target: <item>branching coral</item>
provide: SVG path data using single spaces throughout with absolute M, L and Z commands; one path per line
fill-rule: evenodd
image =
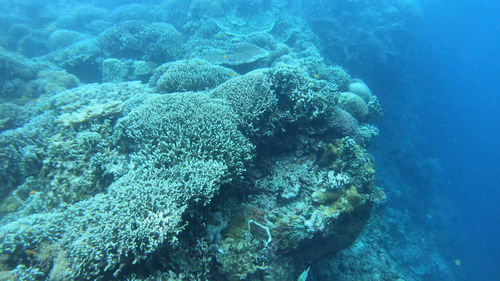
M 235 77 L 237 74 L 233 70 L 221 66 L 213 65 L 204 60 L 196 59 L 191 59 L 163 64 L 156 69 L 149 83 L 151 87 L 155 87 L 158 92 L 166 93 L 192 91 L 199 91 L 211 89 L 231 78 Z

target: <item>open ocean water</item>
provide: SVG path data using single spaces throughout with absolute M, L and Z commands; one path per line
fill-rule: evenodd
M 500 4 L 494 1 L 366 0 L 274 0 L 26 1 L 0 0 L 0 280 L 75 280 L 356 281 L 500 280 L 500 187 L 500 92 L 497 86 L 500 75 Z
M 463 264 L 457 271 L 472 280 L 499 280 L 500 274 L 496 268 L 500 260 L 498 239 L 500 232 L 499 216 L 500 209 L 496 203 L 500 195 L 498 187 L 500 170 L 496 162 L 500 153 L 498 146 L 500 131 L 498 106 L 500 102 L 499 90 L 494 86 L 500 75 L 500 39 L 499 4 L 491 1 L 464 1 L 453 3 L 446 1 L 433 2 L 429 1 L 427 17 L 420 28 L 423 53 L 416 57 L 420 72 L 425 77 L 419 86 L 433 98 L 419 109 L 422 123 L 422 134 L 426 135 L 432 154 L 438 158 L 445 172 L 446 186 L 442 188 L 443 196 L 448 196 L 456 207 L 446 211 L 456 217 L 449 226 L 451 233 L 456 232 L 461 238 L 453 247 L 446 247 L 454 243 L 441 242 L 443 251 L 450 255 L 464 255 Z M 429 59 L 429 64 L 421 63 Z M 453 234 L 448 239 L 453 240 Z

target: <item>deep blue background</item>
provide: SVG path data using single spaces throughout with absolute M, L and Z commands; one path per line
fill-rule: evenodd
M 456 270 L 462 270 L 475 280 L 500 280 L 500 199 L 500 84 L 500 5 L 498 1 L 468 0 L 464 1 L 429 1 L 423 3 L 424 24 L 416 35 L 417 39 L 416 50 L 413 64 L 409 69 L 413 77 L 418 77 L 417 86 L 420 92 L 418 108 L 421 130 L 427 139 L 432 153 L 439 158 L 446 173 L 447 184 L 441 192 L 455 203 L 457 208 L 449 211 L 459 218 L 453 231 L 460 234 L 450 240 L 462 235 L 466 238 L 459 241 L 450 241 L 450 245 L 463 242 L 462 249 L 454 247 L 449 249 L 458 258 L 462 260 L 462 265 Z

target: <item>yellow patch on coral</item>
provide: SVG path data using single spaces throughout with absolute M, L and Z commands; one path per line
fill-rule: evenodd
M 349 213 L 359 206 L 363 204 L 365 200 L 363 196 L 358 192 L 355 186 L 351 186 L 348 190 L 344 190 L 342 194 L 339 194 L 337 199 L 333 203 L 323 206 L 323 211 L 326 216 L 336 216 L 343 212 Z
M 357 207 L 364 203 L 364 199 L 362 195 L 358 192 L 355 186 L 351 186 L 349 190 L 346 193 L 346 197 L 349 202 L 353 207 Z
M 334 165 L 335 161 L 340 155 L 341 151 L 342 141 L 341 139 L 337 139 L 334 144 L 330 143 L 326 144 L 322 149 L 319 159 L 318 164 L 323 167 L 330 167 Z
M 239 238 L 241 234 L 241 231 L 247 229 L 248 222 L 249 218 L 242 212 L 235 212 L 230 219 L 228 226 L 225 230 L 224 233 L 224 238 L 229 237 L 235 239 Z
M 340 196 L 339 191 L 338 191 L 320 189 L 318 190 L 317 190 L 311 195 L 314 201 L 318 203 L 331 203 L 336 201 L 339 197 Z
M 375 170 L 371 161 L 370 158 L 367 158 L 367 168 L 366 170 L 369 175 L 369 176 L 373 176 L 375 174 Z

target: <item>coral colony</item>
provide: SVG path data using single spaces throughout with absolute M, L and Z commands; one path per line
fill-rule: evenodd
M 1 90 L 0 135 L 0 280 L 314 280 L 315 262 L 335 255 L 353 244 L 368 223 L 373 207 L 384 202 L 385 194 L 375 181 L 374 160 L 366 148 L 379 132 L 373 121 L 382 116 L 382 108 L 377 97 L 361 79 L 354 78 L 338 62 L 348 64 L 363 57 L 364 46 L 349 43 L 347 33 L 341 32 L 329 42 L 327 54 L 348 46 L 353 53 L 333 63 L 323 58 L 314 29 L 324 13 L 292 1 L 197 1 L 122 5 L 118 8 L 66 1 L 68 6 L 47 3 L 48 15 L 10 24 L 6 45 L 13 48 L 0 49 Z M 380 48 L 376 56 L 384 57 L 383 47 L 387 42 L 369 41 Z M 346 26 L 349 34 L 360 35 L 359 31 Z M 322 18 L 333 27 L 336 19 Z M 384 22 L 378 32 L 389 32 Z M 304 10 L 301 17 L 292 14 Z

